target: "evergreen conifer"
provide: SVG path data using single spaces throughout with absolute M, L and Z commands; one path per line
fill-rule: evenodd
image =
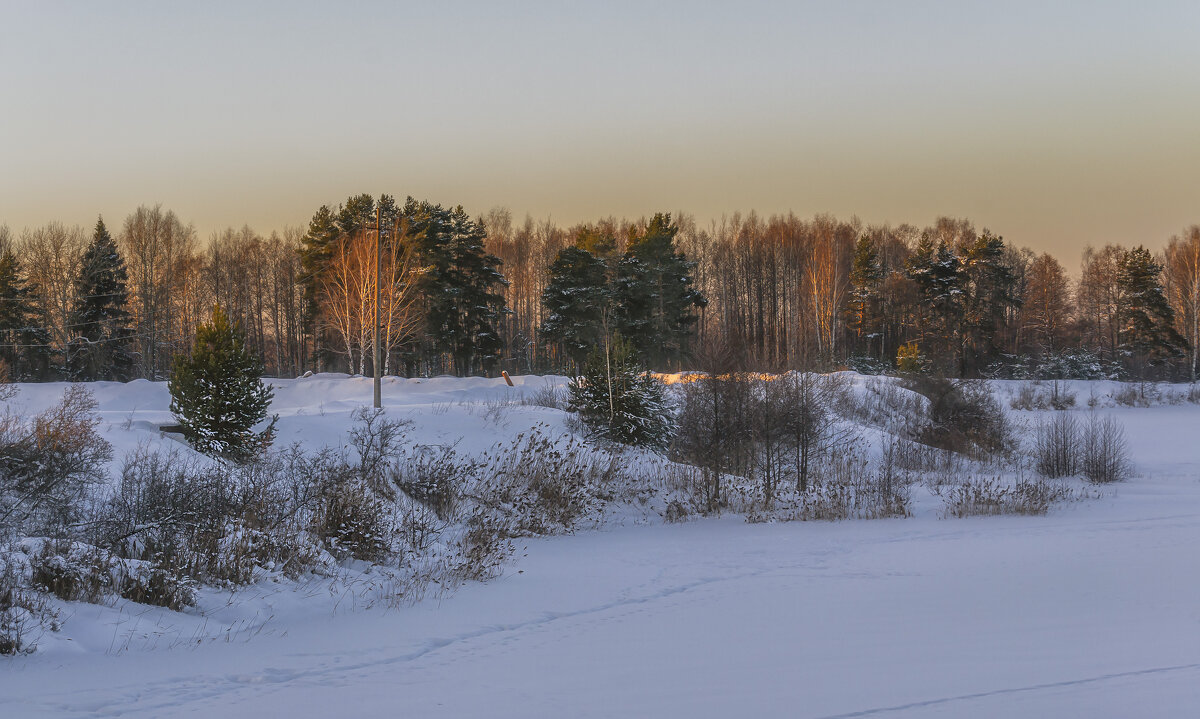
M 883 349 L 882 316 L 882 295 L 881 290 L 884 274 L 876 244 L 870 236 L 864 234 L 856 242 L 850 277 L 851 289 L 847 310 L 847 325 L 862 339 L 878 341 L 869 343 L 877 345 L 880 357 Z
M 539 330 L 541 335 L 549 341 L 560 343 L 579 370 L 591 351 L 606 335 L 606 326 L 610 320 L 612 293 L 607 274 L 607 264 L 593 253 L 579 247 L 567 247 L 560 251 L 550 268 L 550 280 L 542 296 L 542 302 L 548 313 Z
M 1125 252 L 1119 261 L 1117 281 L 1123 301 L 1118 313 L 1121 347 L 1129 351 L 1146 356 L 1153 362 L 1180 356 L 1187 342 L 1174 327 L 1174 312 L 1167 299 L 1161 280 L 1162 267 L 1144 247 L 1140 246 Z
M 675 238 L 678 231 L 669 214 L 658 213 L 653 216 L 643 231 L 631 239 L 624 257 L 618 265 L 617 280 L 614 290 L 620 312 L 618 327 L 652 367 L 663 367 L 680 364 L 688 350 L 687 344 L 698 317 L 694 310 L 707 306 L 707 300 L 694 286 L 693 271 L 696 265 L 675 248 Z
M 672 414 L 667 403 L 663 387 L 638 364 L 634 347 L 618 334 L 601 346 L 597 346 L 588 357 L 582 375 L 569 382 L 569 409 L 578 413 L 584 424 L 592 434 L 607 441 L 662 450 L 669 443 L 672 426 Z
M 201 453 L 238 462 L 248 461 L 268 447 L 273 438 L 275 419 L 261 432 L 253 432 L 253 426 L 266 418 L 274 391 L 261 381 L 263 369 L 261 362 L 247 347 L 240 327 L 231 323 L 219 305 L 214 307 L 211 323 L 197 327 L 195 346 L 191 354 L 176 357 L 172 377 L 168 385 L 172 399 L 170 408 L 182 426 L 185 438 Z
M 481 224 L 468 216 L 461 206 L 451 210 L 426 202 L 418 202 L 409 197 L 401 213 L 409 228 L 409 238 L 416 262 L 423 270 L 418 281 L 426 339 L 424 346 L 415 348 L 415 358 L 436 363 L 438 355 L 449 355 L 456 374 L 467 375 L 478 370 L 490 370 L 499 359 L 502 343 L 497 329 L 501 316 L 506 312 L 504 295 L 499 292 L 507 283 L 500 271 L 501 259 L 485 251 L 486 233 Z
M 44 327 L 36 326 L 30 309 L 32 300 L 30 291 L 22 275 L 20 264 L 14 252 L 7 247 L 0 255 L 0 356 L 11 379 L 37 380 L 46 378 L 50 369 L 50 339 L 48 331 Z
M 101 218 L 97 222 L 92 240 L 82 256 L 79 274 L 74 283 L 75 299 L 70 316 L 70 339 L 67 350 L 67 370 L 69 378 L 79 380 L 129 380 L 133 375 L 132 333 L 129 327 L 127 270 L 114 241 Z

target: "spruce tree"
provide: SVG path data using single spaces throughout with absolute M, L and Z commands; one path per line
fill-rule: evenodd
M 127 270 L 114 241 L 100 218 L 97 223 L 92 240 L 82 256 L 79 274 L 74 282 L 75 299 L 70 316 L 71 338 L 67 350 L 67 370 L 70 378 L 76 380 L 129 380 L 133 375 L 132 332 L 129 327 Z
M 1006 247 L 1003 239 L 985 231 L 965 250 L 961 265 L 964 294 L 962 302 L 964 340 L 972 348 L 974 365 L 981 366 L 994 357 L 997 351 L 995 338 L 1002 327 L 1009 312 L 1022 304 L 1017 292 L 1017 276 L 1005 257 Z
M 418 281 L 425 336 L 422 345 L 412 348 L 411 362 L 423 360 L 428 364 L 440 364 L 439 356 L 448 355 L 456 374 L 465 375 L 494 367 L 503 345 L 497 329 L 502 315 L 507 311 L 501 290 L 507 283 L 499 269 L 501 260 L 485 251 L 486 234 L 481 223 L 471 219 L 460 206 L 449 211 L 441 206 L 409 198 L 400 213 L 409 227 L 408 239 L 416 262 L 422 269 Z
M 26 292 L 19 273 L 19 267 L 15 256 L 11 250 L 5 250 L 0 257 L 0 352 L 10 378 L 20 378 L 19 364 L 23 331 L 27 323 L 27 309 Z
M 637 361 L 635 348 L 618 334 L 613 339 L 595 348 L 586 360 L 582 375 L 569 382 L 569 409 L 578 413 L 584 424 L 593 435 L 607 441 L 662 450 L 668 445 L 672 427 L 672 417 L 662 385 L 645 371 Z
M 964 283 L 960 260 L 944 240 L 935 246 L 931 237 L 927 233 L 921 239 L 907 263 L 907 275 L 915 282 L 923 301 L 922 310 L 923 340 L 944 370 L 960 355 L 961 346 L 961 322 L 963 313 Z
M 1143 246 L 1125 252 L 1119 260 L 1117 282 L 1122 300 L 1118 312 L 1120 345 L 1126 351 L 1147 357 L 1152 362 L 1180 356 L 1187 343 L 1174 327 L 1174 313 L 1166 297 L 1161 280 L 1162 267 Z
M 882 319 L 882 295 L 881 290 L 884 274 L 876 244 L 870 236 L 863 234 L 856 243 L 850 276 L 851 288 L 847 309 L 847 325 L 862 340 L 866 340 L 878 348 L 878 356 L 882 356 L 883 346 Z
M 37 326 L 31 312 L 31 293 L 22 275 L 19 261 L 11 249 L 5 249 L 0 256 L 0 358 L 6 366 L 9 378 L 31 380 L 46 379 L 50 371 L 50 333 L 43 327 Z
M 699 318 L 695 310 L 707 306 L 707 300 L 695 287 L 693 273 L 696 263 L 688 260 L 684 254 L 676 251 L 674 242 L 678 229 L 668 214 L 658 213 L 653 216 L 643 231 L 631 239 L 624 257 L 618 265 L 617 281 L 614 290 L 619 308 L 618 327 L 651 366 L 663 368 L 680 363 L 686 355 L 693 327 Z
M 603 259 L 580 247 L 567 247 L 560 251 L 550 268 L 550 280 L 542 296 L 542 303 L 548 313 L 538 332 L 546 340 L 560 344 L 579 370 L 590 352 L 607 334 L 607 325 L 611 319 L 612 290 L 609 284 L 607 270 L 608 266 Z
M 508 284 L 500 270 L 501 260 L 484 249 L 487 236 L 482 223 L 470 218 L 463 207 L 459 206 L 450 212 L 448 229 L 455 272 L 451 276 L 456 286 L 453 287 L 454 309 L 459 318 L 460 331 L 451 341 L 450 345 L 458 375 L 467 375 L 479 370 L 489 372 L 499 361 L 503 346 L 498 329 L 502 316 L 507 312 L 503 290 Z
M 195 344 L 191 355 L 175 357 L 173 376 L 168 385 L 172 399 L 170 407 L 183 429 L 184 436 L 194 448 L 205 454 L 238 462 L 248 461 L 265 450 L 273 439 L 275 419 L 261 432 L 253 432 L 253 426 L 266 418 L 274 391 L 261 381 L 263 367 L 260 360 L 246 347 L 244 334 L 239 326 L 231 323 L 219 305 L 214 307 L 211 323 L 197 327 Z

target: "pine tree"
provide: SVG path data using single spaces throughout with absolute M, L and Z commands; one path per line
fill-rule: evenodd
M 508 283 L 499 271 L 500 259 L 486 252 L 484 245 L 486 234 L 481 223 L 471 219 L 460 206 L 452 210 L 426 202 L 417 202 L 410 197 L 401 212 L 409 226 L 409 238 L 416 263 L 423 268 L 418 283 L 423 313 L 424 343 L 411 348 L 410 360 L 438 364 L 438 355 L 448 355 L 457 374 L 466 375 L 479 370 L 489 370 L 496 364 L 503 346 L 497 329 L 502 315 L 506 312 L 504 296 L 499 292 Z
M 1144 247 L 1140 246 L 1125 252 L 1119 260 L 1117 280 L 1123 302 L 1118 311 L 1120 344 L 1123 349 L 1148 358 L 1153 362 L 1180 356 L 1187 343 L 1174 327 L 1174 313 L 1166 297 L 1161 280 L 1162 267 Z
M 182 427 L 185 438 L 201 453 L 238 462 L 248 461 L 268 447 L 273 438 L 275 419 L 261 432 L 253 432 L 253 426 L 266 418 L 274 391 L 261 381 L 263 368 L 260 360 L 249 351 L 240 327 L 231 323 L 220 306 L 214 306 L 211 323 L 197 327 L 195 344 L 191 356 L 176 356 L 172 378 L 168 385 L 172 399 L 170 407 Z
M 539 334 L 549 341 L 559 343 L 579 369 L 591 351 L 607 334 L 607 326 L 611 320 L 612 290 L 609 283 L 608 266 L 603 259 L 580 247 L 567 247 L 560 251 L 550 268 L 550 280 L 542 296 L 542 302 L 548 314 L 539 329 Z
M 665 448 L 669 442 L 672 426 L 672 417 L 662 385 L 652 377 L 638 364 L 634 347 L 619 335 L 614 335 L 612 339 L 595 348 L 586 361 L 582 375 L 569 382 L 569 409 L 577 413 L 592 434 L 606 441 L 658 449 Z
M 961 266 L 963 292 L 963 323 L 964 343 L 970 346 L 976 367 L 987 363 L 996 353 L 995 337 L 1003 326 L 1009 311 L 1022 305 L 1016 290 L 1016 275 L 1005 259 L 1005 246 L 1003 239 L 985 230 L 965 251 Z M 964 353 L 964 366 L 967 358 Z
M 961 350 L 961 323 L 963 312 L 964 291 L 960 260 L 944 240 L 935 246 L 931 237 L 927 234 L 922 237 L 907 264 L 907 274 L 915 283 L 922 297 L 922 337 L 926 346 L 933 349 L 934 360 L 944 368 L 957 358 Z
M 20 378 L 19 368 L 23 330 L 27 323 L 27 311 L 26 292 L 19 273 L 19 266 L 15 256 L 11 250 L 6 250 L 0 257 L 0 344 L 0 352 L 7 367 L 8 375 L 13 378 Z
M 499 360 L 503 345 L 498 330 L 501 318 L 506 311 L 503 289 L 509 284 L 500 271 L 501 260 L 485 251 L 486 233 L 482 224 L 470 218 L 462 207 L 458 206 L 450 212 L 448 229 L 455 272 L 453 277 L 457 285 L 454 292 L 454 309 L 458 316 L 461 330 L 451 341 L 451 349 L 458 374 L 468 375 L 478 370 L 490 371 Z
M 618 327 L 651 366 L 663 368 L 680 363 L 687 353 L 693 325 L 700 319 L 693 310 L 707 306 L 707 300 L 694 286 L 693 272 L 696 264 L 675 249 L 674 240 L 678 231 L 669 214 L 658 213 L 653 216 L 643 231 L 632 238 L 618 268 L 615 292 L 619 308 Z
M 127 269 L 114 241 L 100 218 L 97 223 L 92 240 L 81 259 L 80 272 L 74 283 L 75 301 L 70 315 L 71 337 L 67 350 L 67 369 L 70 379 L 127 381 L 133 374 L 132 332 L 129 326 L 130 316 L 128 312 Z
M 851 289 L 847 309 L 847 326 L 854 331 L 860 340 L 877 341 L 878 356 L 882 356 L 883 341 L 882 324 L 882 298 L 881 287 L 885 276 L 880 260 L 878 248 L 870 236 L 864 234 L 857 240 L 850 275 Z
M 8 376 L 12 379 L 25 379 L 30 380 L 45 379 L 50 373 L 50 333 L 43 327 L 36 326 L 30 309 L 31 301 L 30 292 L 22 276 L 20 264 L 12 250 L 6 248 L 0 256 L 0 358 L 6 366 Z

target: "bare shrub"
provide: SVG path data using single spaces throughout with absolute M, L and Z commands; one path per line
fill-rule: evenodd
M 1080 434 L 1077 420 L 1071 413 L 1062 412 L 1042 422 L 1037 426 L 1034 450 L 1035 467 L 1038 473 L 1045 477 L 1052 478 L 1076 475 L 1079 471 Z
M 752 522 L 773 520 L 797 521 L 894 518 L 909 516 L 911 476 L 898 471 L 885 452 L 884 460 L 874 467 L 856 451 L 834 453 L 819 465 L 819 471 L 809 489 L 780 495 L 776 508 L 749 512 L 747 519 Z
M 361 408 L 351 415 L 355 422 L 349 433 L 351 444 L 356 451 L 359 458 L 359 474 L 378 491 L 387 491 L 388 484 L 384 478 L 386 465 L 398 456 L 405 435 L 412 422 L 408 420 L 397 420 L 388 418 L 382 409 Z
M 1049 401 L 1050 407 L 1056 410 L 1065 410 L 1075 406 L 1077 397 L 1075 393 L 1070 391 L 1065 383 L 1061 383 L 1056 380 L 1051 382 L 1050 387 L 1050 396 Z
M 459 539 L 458 560 L 454 573 L 462 579 L 486 579 L 492 577 L 514 549 L 512 538 L 572 531 L 589 517 L 598 520 L 603 503 L 614 498 L 616 488 L 626 483 L 627 479 L 618 454 L 596 450 L 574 439 L 548 436 L 540 427 L 520 435 L 510 444 L 493 448 L 480 459 L 480 465 L 469 467 L 469 473 L 478 477 L 457 500 L 466 507 L 460 511 L 465 529 Z
M 37 590 L 47 592 L 65 601 L 79 601 L 98 603 L 113 592 L 113 575 L 115 563 L 111 556 L 94 547 L 68 542 L 47 542 L 39 553 L 31 557 L 31 585 Z
M 172 553 L 182 541 L 182 534 L 194 528 L 205 519 L 219 523 L 224 508 L 211 506 L 216 499 L 195 462 L 176 451 L 158 453 L 143 445 L 125 457 L 117 490 L 102 509 L 100 518 L 94 523 L 94 536 L 97 543 L 112 549 L 121 557 L 147 560 L 160 553 Z
M 1111 393 L 1111 397 L 1116 404 L 1131 407 L 1149 407 L 1162 401 L 1162 393 L 1157 384 L 1150 382 L 1127 382 L 1121 384 L 1119 389 Z
M 65 389 L 61 402 L 27 421 L 10 413 L 0 417 L 0 527 L 21 528 L 27 533 L 61 535 L 65 527 L 78 520 L 86 494 L 105 479 L 105 465 L 112 455 L 112 447 L 95 431 L 100 419 L 94 414 L 97 402 L 83 385 L 72 385 Z
M 480 466 L 477 461 L 459 457 L 453 446 L 441 446 L 423 445 L 415 448 L 401 461 L 396 463 L 391 470 L 392 482 L 409 497 L 434 511 L 439 519 L 448 519 L 455 506 L 457 494 L 477 472 Z
M 1030 380 L 1022 383 L 1010 400 L 1010 408 L 1029 411 L 1036 410 L 1064 410 L 1074 406 L 1076 402 L 1076 394 L 1069 391 L 1068 386 L 1063 382 L 1056 380 L 1046 383 L 1040 380 Z
M 1028 381 L 1020 384 L 1016 393 L 1010 398 L 1010 405 L 1011 409 L 1030 411 L 1048 409 L 1049 405 L 1040 389 L 1035 381 Z
M 339 557 L 350 557 L 366 561 L 375 561 L 386 555 L 390 545 L 390 525 L 388 521 L 384 504 L 364 482 L 354 479 L 335 484 L 323 494 L 322 502 L 313 518 L 311 526 L 314 532 L 324 540 L 330 552 Z
M 974 459 L 985 459 L 1010 452 L 1014 444 L 1014 433 L 1002 408 L 992 395 L 985 381 L 954 381 L 943 378 L 917 375 L 906 380 L 910 388 L 928 398 L 925 423 L 915 428 L 915 439 L 935 447 L 966 454 Z
M 119 557 L 153 563 L 163 572 L 177 572 L 181 579 L 238 585 L 253 581 L 255 568 L 264 567 L 293 576 L 320 563 L 319 550 L 303 533 L 324 498 L 321 473 L 312 471 L 321 463 L 294 450 L 268 456 L 248 465 L 213 464 L 202 466 L 176 452 L 159 453 L 141 446 L 125 459 L 119 485 L 92 523 L 91 541 L 113 550 Z M 154 578 L 148 574 L 142 584 Z
M 534 406 L 539 406 L 554 409 L 565 410 L 568 403 L 567 393 L 564 387 L 552 385 L 545 385 L 537 390 L 531 395 L 522 395 L 522 404 Z
M 119 586 L 119 593 L 121 597 L 136 603 L 163 607 L 176 611 L 195 604 L 195 593 L 194 582 L 188 579 L 178 568 L 156 563 L 142 563 L 125 574 Z
M 710 479 L 710 474 L 693 465 L 671 462 L 658 467 L 659 482 L 667 499 L 663 514 L 665 520 L 669 522 L 681 522 L 695 514 L 703 514 L 709 512 L 714 503 L 714 486 Z
M 505 560 L 511 555 L 515 548 L 510 538 L 502 528 L 488 521 L 471 521 L 459 542 L 459 560 L 454 568 L 454 574 L 463 580 L 484 581 L 497 577 Z
M 31 563 L 25 551 L 14 546 L 10 546 L 0 551 L 0 656 L 33 653 L 36 649 L 36 643 L 39 636 L 46 631 L 56 631 L 60 628 L 58 612 L 49 605 L 44 594 L 30 590 Z
M 760 379 L 755 381 L 752 411 L 750 415 L 755 451 L 751 471 L 758 475 L 765 505 L 770 506 L 780 485 L 789 478 L 789 467 L 792 457 L 789 446 L 795 429 L 803 430 L 808 428 L 797 427 L 793 417 L 793 393 L 783 381 L 764 381 Z M 800 431 L 805 436 L 811 433 Z M 802 466 L 798 461 L 795 466 Z
M 430 507 L 422 503 L 410 500 L 406 501 L 402 498 L 399 504 L 396 534 L 408 551 L 419 554 L 427 552 L 451 525 L 447 519 L 441 517 Z
M 720 511 L 727 503 L 722 480 L 727 475 L 750 476 L 755 458 L 754 426 L 751 417 L 756 408 L 753 378 L 738 371 L 723 351 L 712 350 L 714 356 L 709 363 L 710 372 L 682 385 L 679 391 L 679 410 L 676 420 L 676 433 L 670 452 L 671 458 L 698 467 L 702 473 L 702 486 L 708 502 L 703 512 Z
M 943 515 L 961 518 L 971 516 L 1015 515 L 1045 515 L 1053 504 L 1071 497 L 1071 490 L 1065 486 L 1040 480 L 1019 480 L 1014 484 L 1008 484 L 997 478 L 971 478 L 940 493 L 944 502 Z
M 846 405 L 850 412 L 849 416 L 863 423 L 889 430 L 905 426 L 912 417 L 924 414 L 924 403 L 919 395 L 902 387 L 891 378 L 870 378 L 865 383 L 865 393 L 860 400 Z
M 664 521 L 671 523 L 676 523 L 685 521 L 690 515 L 687 506 L 677 499 L 672 499 L 666 504 L 663 514 Z
M 1080 462 L 1080 471 L 1090 481 L 1096 483 L 1109 483 L 1126 479 L 1133 470 L 1123 426 L 1111 416 L 1100 416 L 1093 413 L 1083 427 L 1082 436 L 1082 454 Z
M 769 506 L 782 487 L 790 484 L 799 492 L 807 491 L 815 467 L 833 447 L 852 441 L 853 426 L 840 418 L 853 411 L 844 378 L 839 375 L 821 375 L 805 372 L 791 372 L 777 377 L 738 373 L 704 376 L 684 385 L 680 393 L 681 406 L 672 458 L 700 468 L 709 499 L 706 513 L 729 507 L 731 499 L 722 485 L 725 477 L 741 477 L 759 484 L 763 503 Z
M 504 523 L 512 536 L 549 534 L 573 529 L 579 520 L 599 505 L 599 496 L 614 480 L 619 470 L 617 454 L 597 451 L 573 439 L 548 437 L 540 427 L 520 435 L 511 444 L 488 453 L 482 458 L 481 479 L 473 499 Z
M 1188 387 L 1188 389 L 1184 397 L 1189 402 L 1195 404 L 1200 404 L 1200 385 L 1193 381 Z
M 58 615 L 48 604 L 44 597 L 35 593 L 22 590 L 14 585 L 9 585 L 0 579 L 0 656 L 34 653 L 37 647 L 36 637 L 48 629 L 54 631 L 58 630 Z
M 806 372 L 792 372 L 779 379 L 781 404 L 776 405 L 781 413 L 779 419 L 783 432 L 784 445 L 793 455 L 793 469 L 796 489 L 802 492 L 807 490 L 812 465 L 817 458 L 830 451 L 832 447 L 844 444 L 852 439 L 852 433 L 847 425 L 838 425 L 839 411 L 845 403 L 846 390 L 844 381 L 839 375 L 816 375 Z M 757 423 L 763 423 L 763 413 L 757 413 Z

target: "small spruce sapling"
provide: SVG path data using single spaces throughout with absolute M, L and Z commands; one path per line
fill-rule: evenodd
M 669 442 L 672 428 L 672 415 L 662 386 L 638 364 L 633 346 L 618 334 L 611 341 L 594 349 L 584 365 L 583 374 L 569 382 L 569 409 L 578 413 L 583 423 L 593 435 L 608 441 L 657 449 L 664 449 Z
M 172 377 L 168 384 L 172 399 L 171 409 L 182 427 L 184 436 L 194 448 L 205 454 L 241 463 L 248 461 L 266 449 L 273 439 L 276 415 L 263 431 L 255 433 L 252 427 L 265 419 L 274 391 L 262 382 L 263 367 L 259 358 L 246 347 L 244 335 L 238 325 L 231 323 L 219 305 L 214 307 L 211 323 L 198 326 L 194 348 L 191 354 L 176 357 Z

